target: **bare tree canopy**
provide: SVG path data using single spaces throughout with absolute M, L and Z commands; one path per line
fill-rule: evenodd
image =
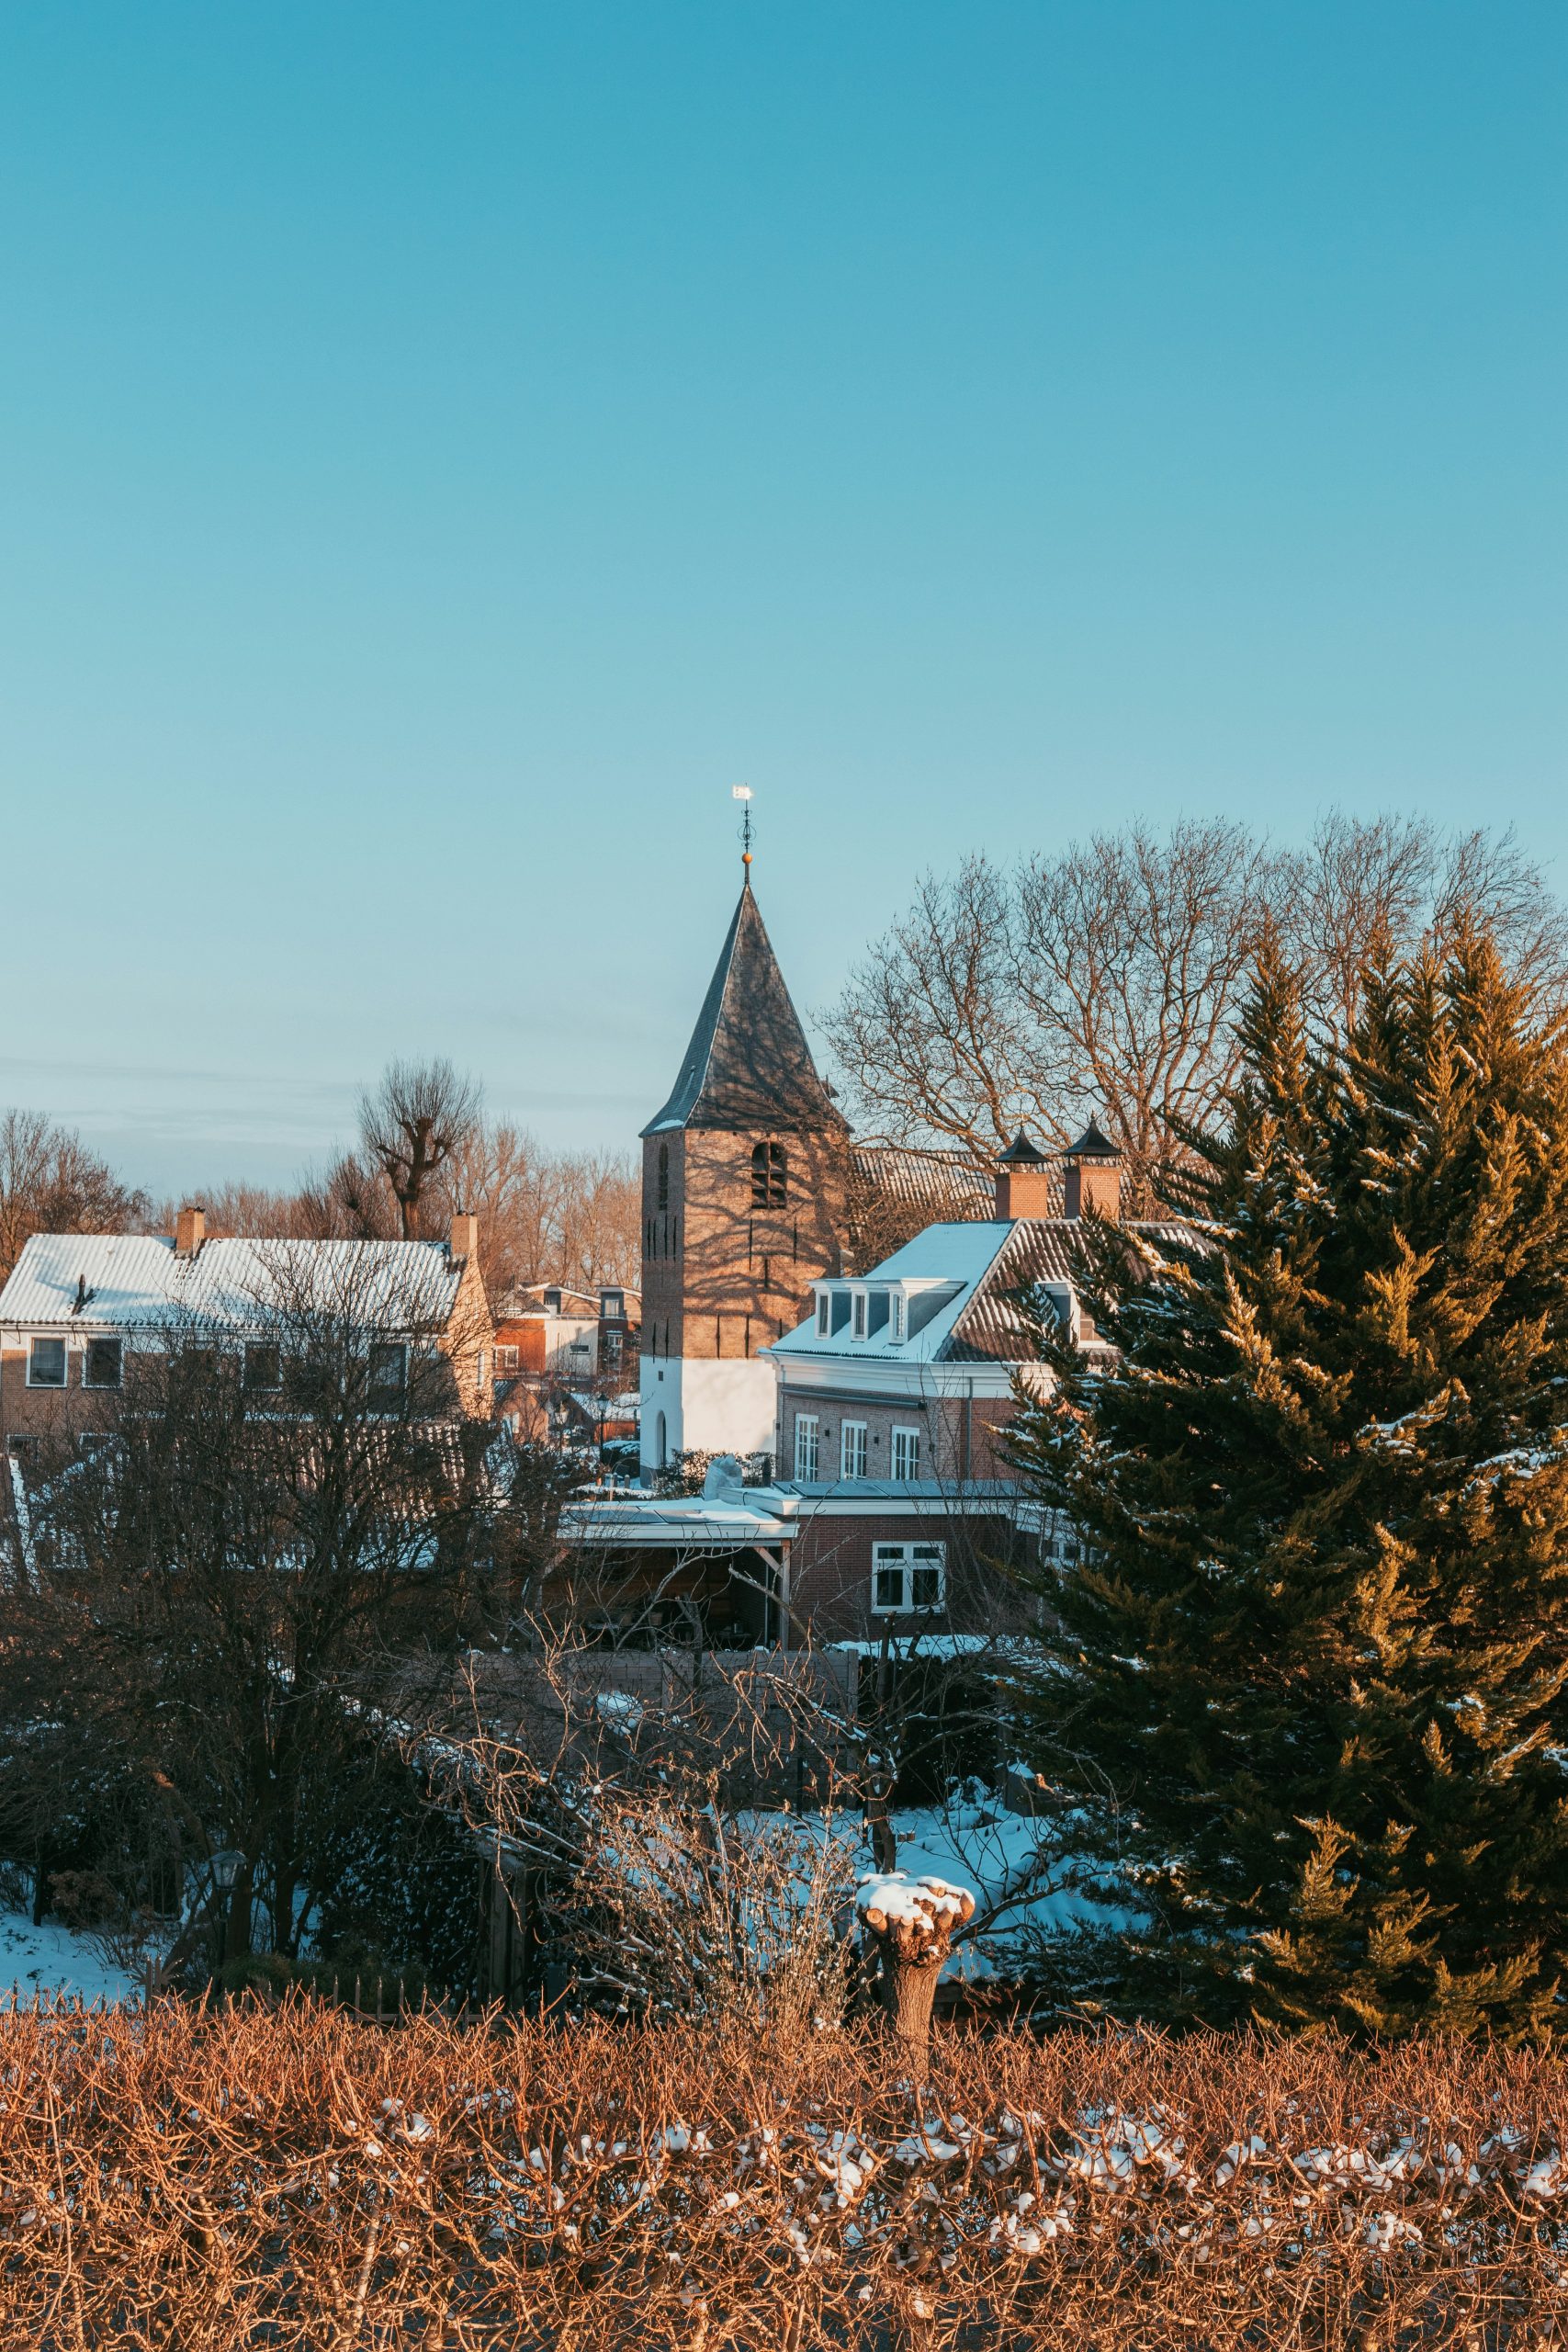
M 1230 820 L 1184 820 L 1162 834 L 1143 822 L 1003 866 L 976 856 L 951 877 L 925 876 L 911 906 L 869 950 L 825 1021 L 851 1106 L 876 1137 L 897 1144 L 956 1148 L 985 1163 L 1022 1126 L 1063 1144 L 1093 1114 L 1127 1154 L 1134 1184 L 1144 1189 L 1175 1150 L 1180 1128 L 1207 1121 L 1233 1072 L 1237 996 L 1266 930 L 1303 974 L 1310 1015 L 1325 1030 L 1341 1034 L 1355 1012 L 1361 965 L 1376 941 L 1405 953 L 1433 926 L 1440 936 L 1466 904 L 1495 924 L 1515 964 L 1552 1008 L 1568 989 L 1568 917 L 1513 835 L 1448 834 L 1422 817 L 1332 815 L 1322 820 L 1305 849 L 1280 849 Z
M 399 1059 L 389 1064 L 377 1086 L 363 1095 L 358 1112 L 364 1154 L 383 1173 L 398 1204 L 401 1238 L 419 1238 L 421 1204 L 432 1180 L 473 1133 L 480 1114 L 481 1090 L 474 1080 L 457 1072 L 449 1060 L 442 1057 L 420 1064 Z
M 507 1121 L 475 1120 L 422 1190 L 420 1220 L 426 1236 L 437 1235 L 458 1208 L 479 1215 L 481 1271 L 493 1300 L 526 1285 L 550 1281 L 590 1293 L 603 1285 L 636 1287 L 640 1260 L 640 1182 L 635 1160 L 624 1154 L 554 1152 Z M 202 1200 L 210 1235 L 300 1238 L 395 1238 L 402 1228 L 400 1204 L 388 1178 L 362 1154 L 345 1154 L 321 1171 L 307 1173 L 295 1192 L 231 1182 L 186 1194 Z M 152 1213 L 155 1229 L 172 1230 L 178 1204 L 171 1198 Z
M 133 1229 L 146 1214 L 144 1195 L 123 1185 L 107 1165 L 85 1148 L 73 1131 L 53 1125 L 41 1114 L 11 1109 L 0 1114 L 0 1281 L 8 1274 L 28 1238 L 37 1232 L 105 1232 Z

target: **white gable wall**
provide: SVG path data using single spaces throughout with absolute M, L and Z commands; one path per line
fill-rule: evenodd
M 682 1452 L 771 1453 L 774 1443 L 777 1379 L 773 1363 L 765 1359 L 686 1359 L 644 1356 L 640 1364 L 640 1442 L 642 1475 L 649 1476 L 660 1467 L 660 1431 L 665 1463 Z

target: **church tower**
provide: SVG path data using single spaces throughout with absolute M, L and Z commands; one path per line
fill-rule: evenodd
M 811 1282 L 839 1271 L 849 1133 L 818 1072 L 752 893 L 748 862 L 742 891 L 673 1091 L 643 1132 L 643 1265 L 640 1444 L 645 1476 L 682 1452 L 771 1453 L 774 1443 L 775 1378 L 772 1363 L 757 1352 L 796 1325 L 809 1309 Z

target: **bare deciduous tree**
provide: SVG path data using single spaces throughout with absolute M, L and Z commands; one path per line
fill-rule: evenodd
M 1423 817 L 1329 815 L 1302 850 L 1278 849 L 1231 821 L 1179 822 L 1163 836 L 1143 823 L 1022 859 L 1010 870 L 976 857 L 950 879 L 926 876 L 910 909 L 870 949 L 825 1023 L 853 1106 L 883 1141 L 948 1148 L 987 1163 L 1021 1125 L 1060 1146 L 1093 1114 L 1127 1154 L 1135 1196 L 1145 1200 L 1163 1162 L 1179 1153 L 1179 1130 L 1209 1118 L 1232 1070 L 1237 996 L 1266 926 L 1304 976 L 1309 1011 L 1324 1028 L 1339 1035 L 1355 1010 L 1358 971 L 1376 938 L 1402 951 L 1467 903 L 1495 920 L 1549 1012 L 1568 993 L 1568 919 L 1513 835 L 1448 834 Z
M 230 1913 L 228 1956 L 248 1952 L 254 1920 L 270 1949 L 288 1953 L 358 1860 L 354 1833 L 376 1814 L 389 1773 L 405 1769 L 380 1712 L 396 1653 L 396 1689 L 408 1690 L 417 1657 L 449 1656 L 492 1547 L 482 1535 L 494 1502 L 483 1457 L 489 1425 L 460 1422 L 446 1342 L 460 1352 L 468 1336 L 449 1325 L 439 1284 L 382 1251 L 318 1261 L 279 1250 L 238 1326 L 186 1317 L 140 1336 L 91 1449 L 79 1452 L 64 1430 L 32 1472 L 33 1574 L 16 1605 L 28 1618 L 25 1641 L 0 1643 L 0 1713 L 9 1725 L 27 1708 L 67 1727 L 76 1749 L 107 1748 L 174 1814 L 196 1856 L 225 1844 L 243 1855 Z M 60 1679 L 48 1702 L 17 1680 L 28 1658 L 58 1660 Z
M 401 1238 L 419 1238 L 421 1204 L 432 1182 L 472 1134 L 480 1115 L 481 1092 L 476 1081 L 457 1070 L 447 1058 L 442 1057 L 420 1064 L 399 1059 L 389 1064 L 378 1085 L 362 1095 L 359 1113 L 362 1144 L 367 1158 L 381 1170 L 399 1206 Z
M 85 1147 L 73 1130 L 54 1125 L 42 1114 L 11 1108 L 0 1114 L 0 1281 L 9 1272 L 28 1238 L 39 1232 L 112 1232 L 136 1228 L 147 1210 L 143 1194 L 125 1186 L 107 1165 Z
M 454 1210 L 471 1210 L 479 1216 L 481 1268 L 491 1299 L 499 1301 L 519 1287 L 547 1281 L 591 1292 L 604 1284 L 636 1287 L 640 1252 L 640 1186 L 635 1165 L 625 1154 L 554 1152 L 510 1122 L 476 1118 L 460 1131 L 443 1159 L 422 1174 L 418 1220 L 427 1233 L 437 1233 Z M 288 1193 L 239 1183 L 198 1189 L 183 1196 L 203 1200 L 209 1232 L 216 1237 L 379 1239 L 398 1238 L 404 1223 L 401 1206 L 382 1164 L 362 1152 L 345 1154 Z M 154 1229 L 172 1231 L 177 1203 L 171 1198 L 153 1211 Z

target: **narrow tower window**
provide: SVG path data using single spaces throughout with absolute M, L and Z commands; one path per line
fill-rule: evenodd
M 787 1201 L 787 1154 L 783 1145 L 761 1143 L 754 1148 L 752 1154 L 752 1199 L 754 1206 L 783 1207 Z
M 660 1210 L 666 1210 L 669 1205 L 670 1153 L 668 1144 L 661 1143 L 659 1150 L 657 1185 L 657 1205 Z

